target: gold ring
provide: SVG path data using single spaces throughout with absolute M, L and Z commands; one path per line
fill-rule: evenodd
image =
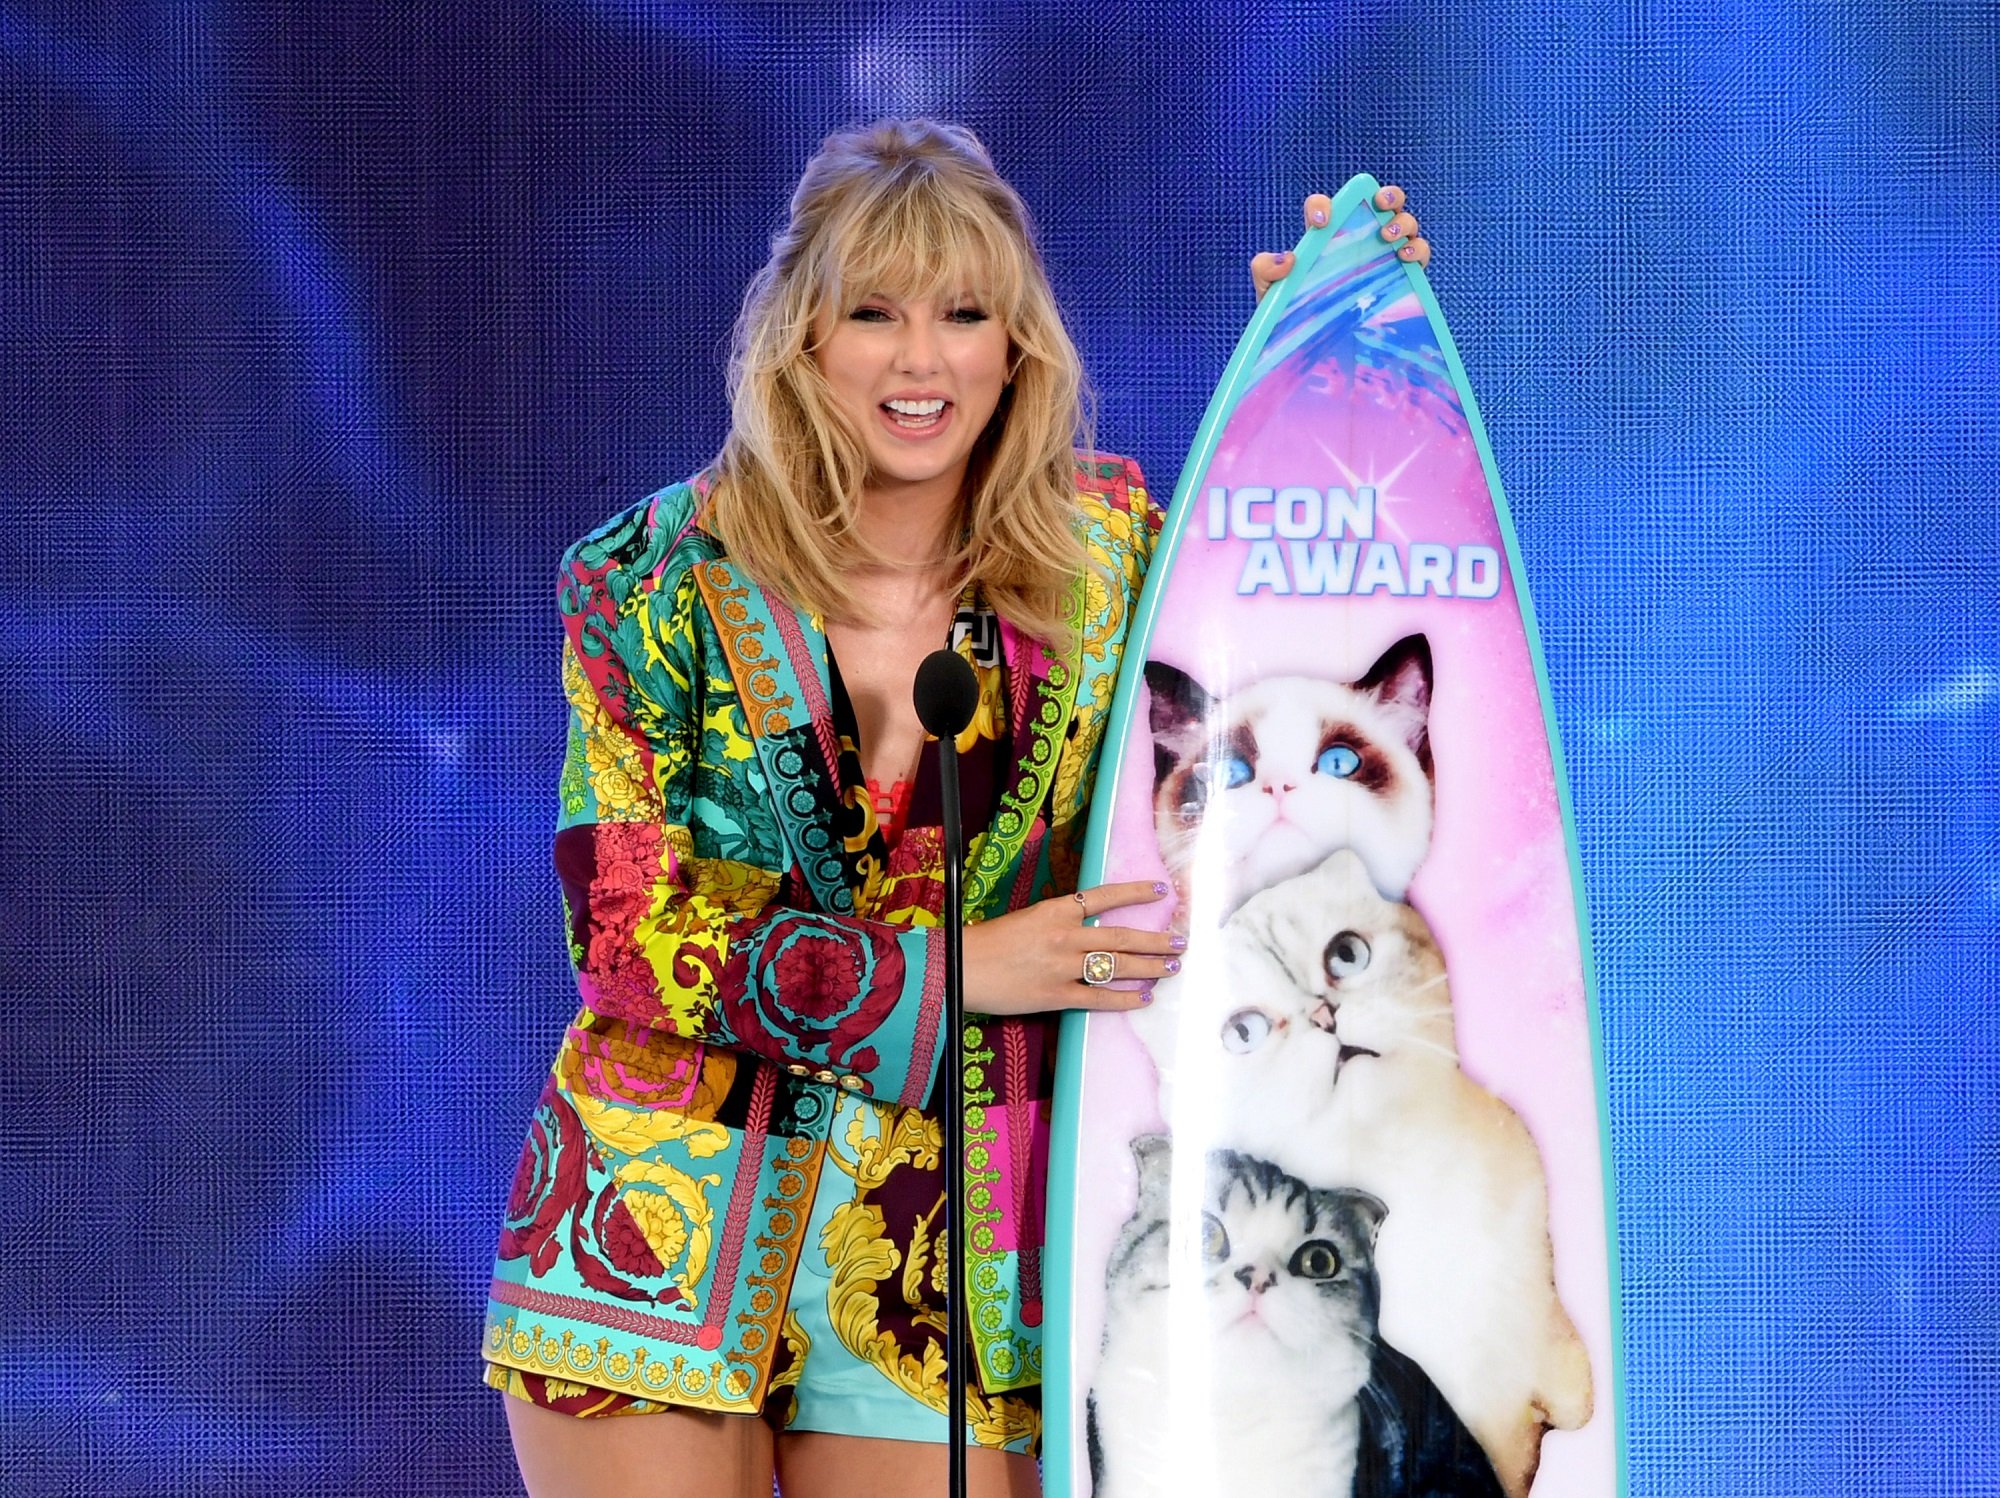
M 1077 902 L 1082 913 L 1081 920 L 1087 920 L 1091 917 L 1087 902 L 1082 891 L 1074 891 L 1071 897 Z
M 1116 974 L 1115 954 L 1107 951 L 1090 951 L 1083 955 L 1082 980 L 1088 986 L 1103 986 L 1114 981 Z

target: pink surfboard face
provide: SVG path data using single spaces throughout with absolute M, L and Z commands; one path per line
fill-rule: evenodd
M 1150 633 L 1126 660 L 1132 703 L 1124 739 L 1107 746 L 1099 880 L 1168 878 L 1176 898 L 1139 918 L 1186 933 L 1184 968 L 1139 1015 L 1091 1018 L 1075 1097 L 1075 1196 L 1051 1208 L 1071 1217 L 1069 1389 L 1072 1442 L 1052 1444 L 1051 1491 L 1099 1495 L 1384 1490 L 1396 1462 L 1453 1491 L 1601 1497 L 1616 1490 L 1607 1234 L 1593 1046 L 1569 845 L 1512 547 L 1447 341 L 1359 197 L 1292 288 L 1205 466 L 1182 486 L 1155 581 Z M 1322 1469 L 1347 1449 L 1362 1479 Z

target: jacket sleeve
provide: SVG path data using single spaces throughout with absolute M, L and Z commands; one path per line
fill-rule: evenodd
M 561 590 L 566 633 L 562 670 L 570 715 L 555 854 L 581 1001 L 592 1013 L 711 1044 L 735 1047 L 815 1078 L 916 1107 L 931 1093 L 943 1013 L 943 952 L 940 932 L 831 915 L 782 902 L 802 881 L 780 877 L 770 796 L 753 746 L 729 725 L 736 698 L 703 682 L 692 622 L 701 602 L 689 568 L 641 569 L 622 564 L 601 531 L 566 557 Z M 723 746 L 717 763 L 701 763 L 704 743 Z

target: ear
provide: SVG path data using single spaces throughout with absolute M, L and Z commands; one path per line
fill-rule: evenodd
M 1214 699 L 1187 674 L 1160 661 L 1147 661 L 1143 672 L 1149 689 L 1149 721 L 1154 740 L 1155 789 L 1189 753 L 1191 735 L 1198 737 L 1214 706 Z
M 1389 1209 L 1379 1198 L 1360 1190 L 1343 1189 L 1327 1193 L 1344 1213 L 1349 1215 L 1372 1248 Z
M 1150 691 L 1150 725 L 1155 735 L 1177 735 L 1204 723 L 1213 711 L 1214 700 L 1191 676 L 1161 661 L 1148 661 L 1143 671 Z
M 1170 1138 L 1162 1133 L 1138 1136 L 1132 1141 L 1131 1146 L 1138 1168 L 1139 1199 L 1142 1203 L 1154 1197 L 1164 1202 L 1171 1184 L 1172 1150 Z
M 1420 634 L 1407 636 L 1390 646 L 1355 684 L 1357 689 L 1372 695 L 1384 706 L 1396 710 L 1404 725 L 1404 738 L 1428 775 L 1433 770 L 1428 740 L 1428 715 L 1432 699 L 1433 661 L 1427 638 Z

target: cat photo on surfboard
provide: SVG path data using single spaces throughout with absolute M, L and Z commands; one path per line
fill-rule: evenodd
M 1623 1491 L 1613 1324 L 1611 1208 L 1587 939 L 1561 760 L 1515 537 L 1465 373 L 1422 272 L 1379 239 L 1374 179 L 1355 177 L 1250 322 L 1217 388 L 1181 476 L 1119 679 L 1082 880 L 1167 879 L 1174 894 L 1156 914 L 1188 939 L 1182 965 L 1142 1011 L 1065 1017 L 1051 1171 L 1045 1482 L 1050 1497 L 1234 1493 L 1602 1498 Z

